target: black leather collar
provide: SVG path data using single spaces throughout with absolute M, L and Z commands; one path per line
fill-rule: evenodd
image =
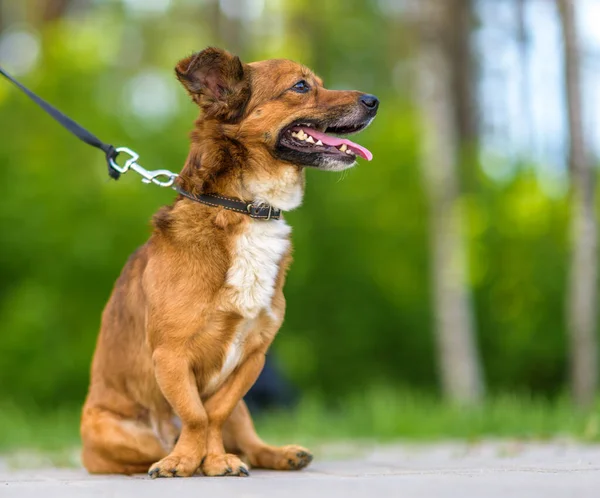
M 254 219 L 267 220 L 278 220 L 281 216 L 281 210 L 268 205 L 261 204 L 256 206 L 253 203 L 214 194 L 208 194 L 194 195 L 184 190 L 178 186 L 174 185 L 173 188 L 181 195 L 193 201 L 214 207 L 220 207 L 247 215 Z

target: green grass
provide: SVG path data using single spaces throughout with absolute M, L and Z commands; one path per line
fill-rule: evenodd
M 79 444 L 79 429 L 80 409 L 75 407 L 49 411 L 43 411 L 36 409 L 19 407 L 12 404 L 5 403 L 0 405 L 0 452 L 8 452 L 18 449 L 33 449 L 47 451 L 58 451 L 68 447 L 73 447 Z
M 600 441 L 600 410 L 592 410 L 586 413 L 575 410 L 565 397 L 552 401 L 524 396 L 496 396 L 477 408 L 463 408 L 442 403 L 435 397 L 387 388 L 374 388 L 343 400 L 332 407 L 316 396 L 307 396 L 294 411 L 265 414 L 257 418 L 256 425 L 262 437 L 273 442 L 295 442 L 308 445 L 332 442 L 365 440 L 386 442 L 396 440 L 429 441 L 444 439 L 476 440 L 486 438 L 547 439 L 555 437 L 568 437 L 585 441 Z M 79 408 L 45 412 L 20 408 L 4 403 L 0 408 L 0 453 L 10 453 L 20 449 L 59 453 L 67 449 L 72 451 L 79 443 Z
M 276 413 L 261 417 L 256 424 L 261 435 L 269 436 L 277 441 L 294 440 L 302 442 L 359 439 L 368 439 L 383 442 L 397 440 L 430 441 L 445 439 L 475 440 L 485 438 L 547 439 L 564 436 L 584 441 L 600 441 L 600 408 L 584 412 L 576 410 L 566 397 L 552 401 L 528 396 L 504 395 L 491 398 L 481 406 L 468 408 L 446 404 L 435 397 L 387 388 L 373 388 L 363 393 L 352 396 L 339 403 L 335 409 L 326 409 L 323 401 L 316 397 L 309 397 L 291 414 Z

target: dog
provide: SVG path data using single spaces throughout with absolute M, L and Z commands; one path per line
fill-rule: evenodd
M 172 205 L 161 208 L 153 218 L 153 231 L 148 241 L 129 258 L 105 307 L 91 369 L 90 386 L 81 417 L 82 463 L 90 473 L 130 474 L 148 472 L 151 477 L 191 476 L 200 470 L 205 476 L 248 476 L 248 467 L 285 470 L 301 469 L 310 463 L 313 455 L 305 448 L 294 445 L 279 447 L 268 445 L 258 437 L 243 398 L 261 372 L 267 351 L 284 319 L 285 301 L 282 289 L 291 258 L 290 229 L 280 212 L 297 208 L 303 200 L 306 167 L 338 172 L 354 165 L 358 156 L 371 161 L 372 153 L 358 144 L 336 136 L 362 131 L 375 117 L 379 103 L 375 96 L 355 91 L 328 90 L 314 73 L 300 63 L 279 59 L 246 64 L 225 50 L 210 47 L 178 62 L 174 73 L 202 112 L 193 129 L 189 154 L 176 183 L 180 194 Z

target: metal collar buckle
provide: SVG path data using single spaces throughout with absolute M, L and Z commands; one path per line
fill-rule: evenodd
M 265 217 L 260 216 L 259 213 L 260 207 L 256 206 L 252 203 L 247 204 L 247 210 L 251 217 L 255 217 L 259 219 L 267 221 L 272 219 L 273 213 L 275 216 L 279 216 L 279 211 L 275 209 L 275 214 L 272 205 L 268 205 L 268 215 Z

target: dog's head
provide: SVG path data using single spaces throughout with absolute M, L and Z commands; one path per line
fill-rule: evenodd
M 287 60 L 269 60 L 247 64 L 242 63 L 239 58 L 219 49 L 208 48 L 179 62 L 176 68 L 176 75 L 203 112 L 192 138 L 197 142 L 209 140 L 233 148 L 233 152 L 216 155 L 243 158 L 249 165 L 259 163 L 275 169 L 279 166 L 314 167 L 325 170 L 339 171 L 353 166 L 357 156 L 369 160 L 373 157 L 367 149 L 347 139 L 337 137 L 360 131 L 368 126 L 376 115 L 379 103 L 376 97 L 356 91 L 328 90 L 314 73 L 303 65 Z

